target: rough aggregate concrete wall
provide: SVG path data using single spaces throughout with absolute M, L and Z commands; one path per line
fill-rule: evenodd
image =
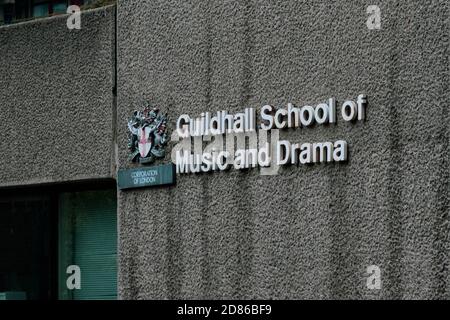
M 178 176 L 176 187 L 119 192 L 118 207 L 120 223 L 119 294 L 122 299 L 213 298 L 303 298 L 307 299 L 450 298 L 449 252 L 450 238 L 448 182 L 449 178 L 448 53 L 448 1 L 379 1 L 382 17 L 382 30 L 368 30 L 366 9 L 373 1 L 122 1 L 118 2 L 118 139 L 120 168 L 128 168 L 126 144 L 126 120 L 145 98 L 168 112 L 173 129 L 178 115 L 185 113 L 196 116 L 205 111 L 239 112 L 246 107 L 259 108 L 266 104 L 285 106 L 289 101 L 298 105 L 315 104 L 334 96 L 341 103 L 364 92 L 369 98 L 366 122 L 350 124 L 338 120 L 338 125 L 282 131 L 282 137 L 293 142 L 315 142 L 345 139 L 349 144 L 349 163 L 284 167 L 277 176 L 261 176 L 258 169 Z M 371 291 L 366 288 L 366 267 L 373 264 L 381 267 L 382 289 Z
M 14 186 L 90 179 L 111 178 L 115 175 L 114 118 L 113 92 L 114 80 L 115 7 L 109 7 L 86 12 L 81 15 L 82 30 L 69 30 L 66 25 L 67 15 L 15 25 L 0 27 L 0 131 L 2 136 L 0 140 L 0 186 Z

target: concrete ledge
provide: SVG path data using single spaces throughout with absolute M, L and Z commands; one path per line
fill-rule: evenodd
M 113 178 L 115 174 L 115 144 L 114 140 L 115 100 L 113 92 L 115 85 L 115 6 L 110 6 L 82 12 L 82 30 L 69 30 L 66 25 L 66 15 L 36 20 L 0 28 L 0 55 L 3 61 L 0 65 L 0 97 L 1 109 L 0 118 L 2 138 L 0 142 L 0 186 L 8 186 L 70 181 L 84 179 Z

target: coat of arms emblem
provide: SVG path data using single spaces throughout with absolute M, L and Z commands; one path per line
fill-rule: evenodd
M 151 108 L 147 106 L 143 111 L 134 111 L 132 118 L 128 122 L 128 127 L 131 134 L 129 138 L 128 147 L 130 153 L 129 156 L 130 161 L 134 162 L 138 162 L 142 164 L 151 164 L 158 158 L 165 158 L 165 147 L 168 141 L 166 132 L 167 128 L 167 116 L 160 113 L 159 108 Z

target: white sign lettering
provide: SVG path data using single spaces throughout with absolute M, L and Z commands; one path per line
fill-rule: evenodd
M 272 167 L 276 169 L 264 174 L 276 174 L 279 166 L 293 164 L 291 165 L 339 162 L 345 162 L 348 158 L 348 145 L 346 141 L 341 139 L 335 141 L 292 143 L 286 140 L 279 140 L 278 130 L 292 128 L 306 128 L 318 125 L 333 125 L 337 123 L 337 114 L 346 122 L 365 121 L 367 97 L 361 93 L 355 101 L 351 100 L 344 101 L 341 105 L 340 112 L 337 111 L 335 98 L 330 98 L 325 102 L 314 105 L 306 105 L 302 107 L 296 107 L 291 102 L 284 108 L 276 108 L 270 105 L 262 106 L 259 113 L 260 123 L 257 127 L 256 114 L 254 108 L 245 108 L 242 113 L 230 114 L 226 111 L 219 111 L 213 115 L 208 112 L 201 113 L 200 117 L 193 118 L 187 114 L 183 114 L 178 118 L 176 130 L 171 138 L 178 143 L 172 150 L 172 160 L 175 164 L 177 174 L 227 170 L 232 167 L 237 170 L 259 167 L 263 168 Z M 267 136 L 264 132 L 269 132 L 272 137 L 270 143 Z M 226 140 L 224 148 L 223 136 Z M 204 142 L 208 143 L 203 149 Z

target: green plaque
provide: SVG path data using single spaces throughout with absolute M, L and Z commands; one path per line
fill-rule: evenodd
M 172 164 L 165 165 L 146 167 L 142 167 L 135 169 L 119 170 L 118 175 L 118 188 L 122 190 L 129 189 L 145 187 L 168 185 L 173 185 L 175 182 L 175 166 Z

